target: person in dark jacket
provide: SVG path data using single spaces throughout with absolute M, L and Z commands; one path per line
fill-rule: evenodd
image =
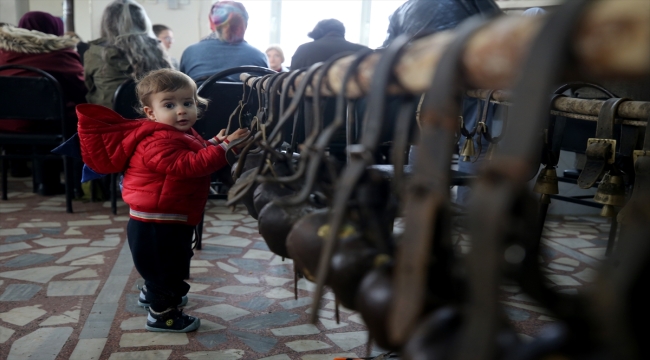
M 328 19 L 318 22 L 314 29 L 307 35 L 315 41 L 300 45 L 292 57 L 291 66 L 292 70 L 308 67 L 318 62 L 325 61 L 337 54 L 344 52 L 355 52 L 368 47 L 362 45 L 353 43 L 345 40 L 345 27 L 343 23 L 335 19 Z
M 48 13 L 37 11 L 27 12 L 20 20 L 18 28 L 4 23 L 0 28 L 0 65 L 25 65 L 45 71 L 54 77 L 61 86 L 65 104 L 67 127 L 70 133 L 65 136 L 70 136 L 76 130 L 77 122 L 75 106 L 85 102 L 86 88 L 83 74 L 84 70 L 78 54 L 75 49 L 79 39 L 64 34 L 63 20 Z M 34 169 L 36 182 L 39 184 L 38 191 L 40 195 L 52 195 L 65 192 L 63 186 L 60 182 L 61 160 L 47 160 L 41 162 L 41 166 Z M 59 124 L 52 123 L 50 128 L 39 122 L 37 129 L 33 122 L 21 120 L 5 120 L 0 123 L 0 132 L 11 133 L 47 132 L 56 133 L 61 131 Z M 25 161 L 11 160 L 11 175 L 16 176 L 29 176 L 30 172 Z M 38 76 L 31 72 L 19 69 L 3 70 L 0 75 L 5 76 Z M 31 153 L 31 148 L 11 147 L 7 151 L 17 153 Z M 50 148 L 45 147 L 38 150 L 46 154 Z
M 210 76 L 224 70 L 236 67 L 250 65 L 268 68 L 268 61 L 265 54 L 245 41 L 244 36 L 247 28 L 249 17 L 243 4 L 233 1 L 217 1 L 211 8 L 209 19 L 211 28 L 213 32 L 199 42 L 186 48 L 181 57 L 180 66 L 180 71 L 186 74 L 200 84 Z M 225 80 L 236 82 L 240 81 L 238 75 L 231 75 Z

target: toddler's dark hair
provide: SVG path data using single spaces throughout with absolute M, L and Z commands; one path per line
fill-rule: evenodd
M 136 92 L 140 105 L 139 111 L 144 115 L 143 106 L 151 106 L 150 99 L 151 95 L 160 92 L 173 92 L 180 89 L 189 88 L 193 91 L 198 111 L 199 118 L 207 108 L 208 100 L 199 96 L 197 92 L 197 87 L 195 82 L 187 75 L 179 71 L 167 68 L 163 68 L 149 72 L 144 77 L 137 81 Z

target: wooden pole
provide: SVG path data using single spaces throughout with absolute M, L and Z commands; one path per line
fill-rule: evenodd
M 584 77 L 611 78 L 633 78 L 650 75 L 650 0 L 597 0 L 587 9 L 574 34 L 566 34 L 574 38 L 572 50 L 578 63 L 575 71 Z M 483 89 L 507 89 L 512 87 L 518 78 L 530 45 L 539 32 L 545 17 L 502 16 L 496 19 L 475 34 L 469 41 L 463 59 L 464 81 L 468 88 Z M 427 90 L 433 77 L 438 60 L 455 35 L 452 30 L 434 34 L 415 41 L 408 47 L 394 68 L 395 82 L 389 91 L 394 93 L 407 92 L 419 94 Z M 357 76 L 347 84 L 349 98 L 362 97 L 370 91 L 375 66 L 382 54 L 378 53 L 368 57 L 361 63 Z M 339 59 L 329 71 L 321 93 L 326 96 L 333 96 L 343 88 L 342 78 L 353 57 Z

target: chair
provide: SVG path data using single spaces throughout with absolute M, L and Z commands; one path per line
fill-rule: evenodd
M 8 154 L 4 150 L 0 155 L 2 162 L 2 199 L 7 201 L 7 184 L 8 158 L 31 158 L 34 164 L 41 160 L 63 157 L 65 177 L 66 211 L 72 213 L 72 206 L 74 174 L 72 163 L 72 159 L 66 156 L 51 154 L 37 154 L 36 146 L 47 146 L 53 148 L 65 142 L 67 138 L 73 134 L 75 129 L 66 122 L 65 113 L 65 104 L 62 90 L 57 80 L 51 75 L 46 72 L 36 68 L 20 65 L 5 65 L 0 67 L 0 72 L 12 69 L 20 69 L 34 74 L 34 76 L 0 76 L 0 97 L 2 101 L 0 108 L 0 121 L 8 119 L 24 120 L 36 123 L 49 129 L 51 124 L 59 129 L 54 133 L 0 133 L 0 148 L 9 145 L 32 145 L 32 155 L 16 154 Z
M 240 82 L 226 82 L 220 81 L 231 75 L 242 73 L 267 74 L 272 74 L 276 72 L 270 69 L 256 66 L 242 66 L 222 71 L 211 76 L 201 84 L 198 90 L 198 95 L 209 100 L 208 106 L 201 119 L 195 123 L 194 128 L 203 138 L 208 139 L 215 135 L 222 129 L 227 128 L 230 115 L 237 106 L 242 96 L 242 90 L 243 84 Z M 221 182 L 217 182 L 214 175 L 211 185 L 211 192 L 208 199 L 225 199 L 227 195 L 221 192 L 223 185 Z M 196 248 L 200 251 L 203 225 L 203 219 L 198 226 L 197 231 L 197 243 Z M 252 102 L 247 105 L 252 109 L 257 109 L 257 100 L 255 96 L 251 96 Z
M 130 119 L 136 119 L 144 117 L 137 110 L 139 103 L 135 88 L 136 88 L 136 82 L 132 79 L 126 79 L 116 90 L 113 97 L 113 110 L 125 118 Z M 114 173 L 110 175 L 110 186 L 111 208 L 113 214 L 117 214 L 117 179 L 120 174 Z

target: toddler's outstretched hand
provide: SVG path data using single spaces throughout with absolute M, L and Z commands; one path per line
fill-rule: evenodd
M 226 129 L 221 129 L 219 133 L 215 136 L 219 142 L 223 142 L 227 137 L 226 133 Z
M 227 135 L 227 140 L 230 142 L 237 140 L 241 138 L 245 138 L 250 132 L 248 129 L 244 128 L 237 130 L 228 136 Z M 242 144 L 239 146 L 236 147 L 239 148 L 245 144 Z

